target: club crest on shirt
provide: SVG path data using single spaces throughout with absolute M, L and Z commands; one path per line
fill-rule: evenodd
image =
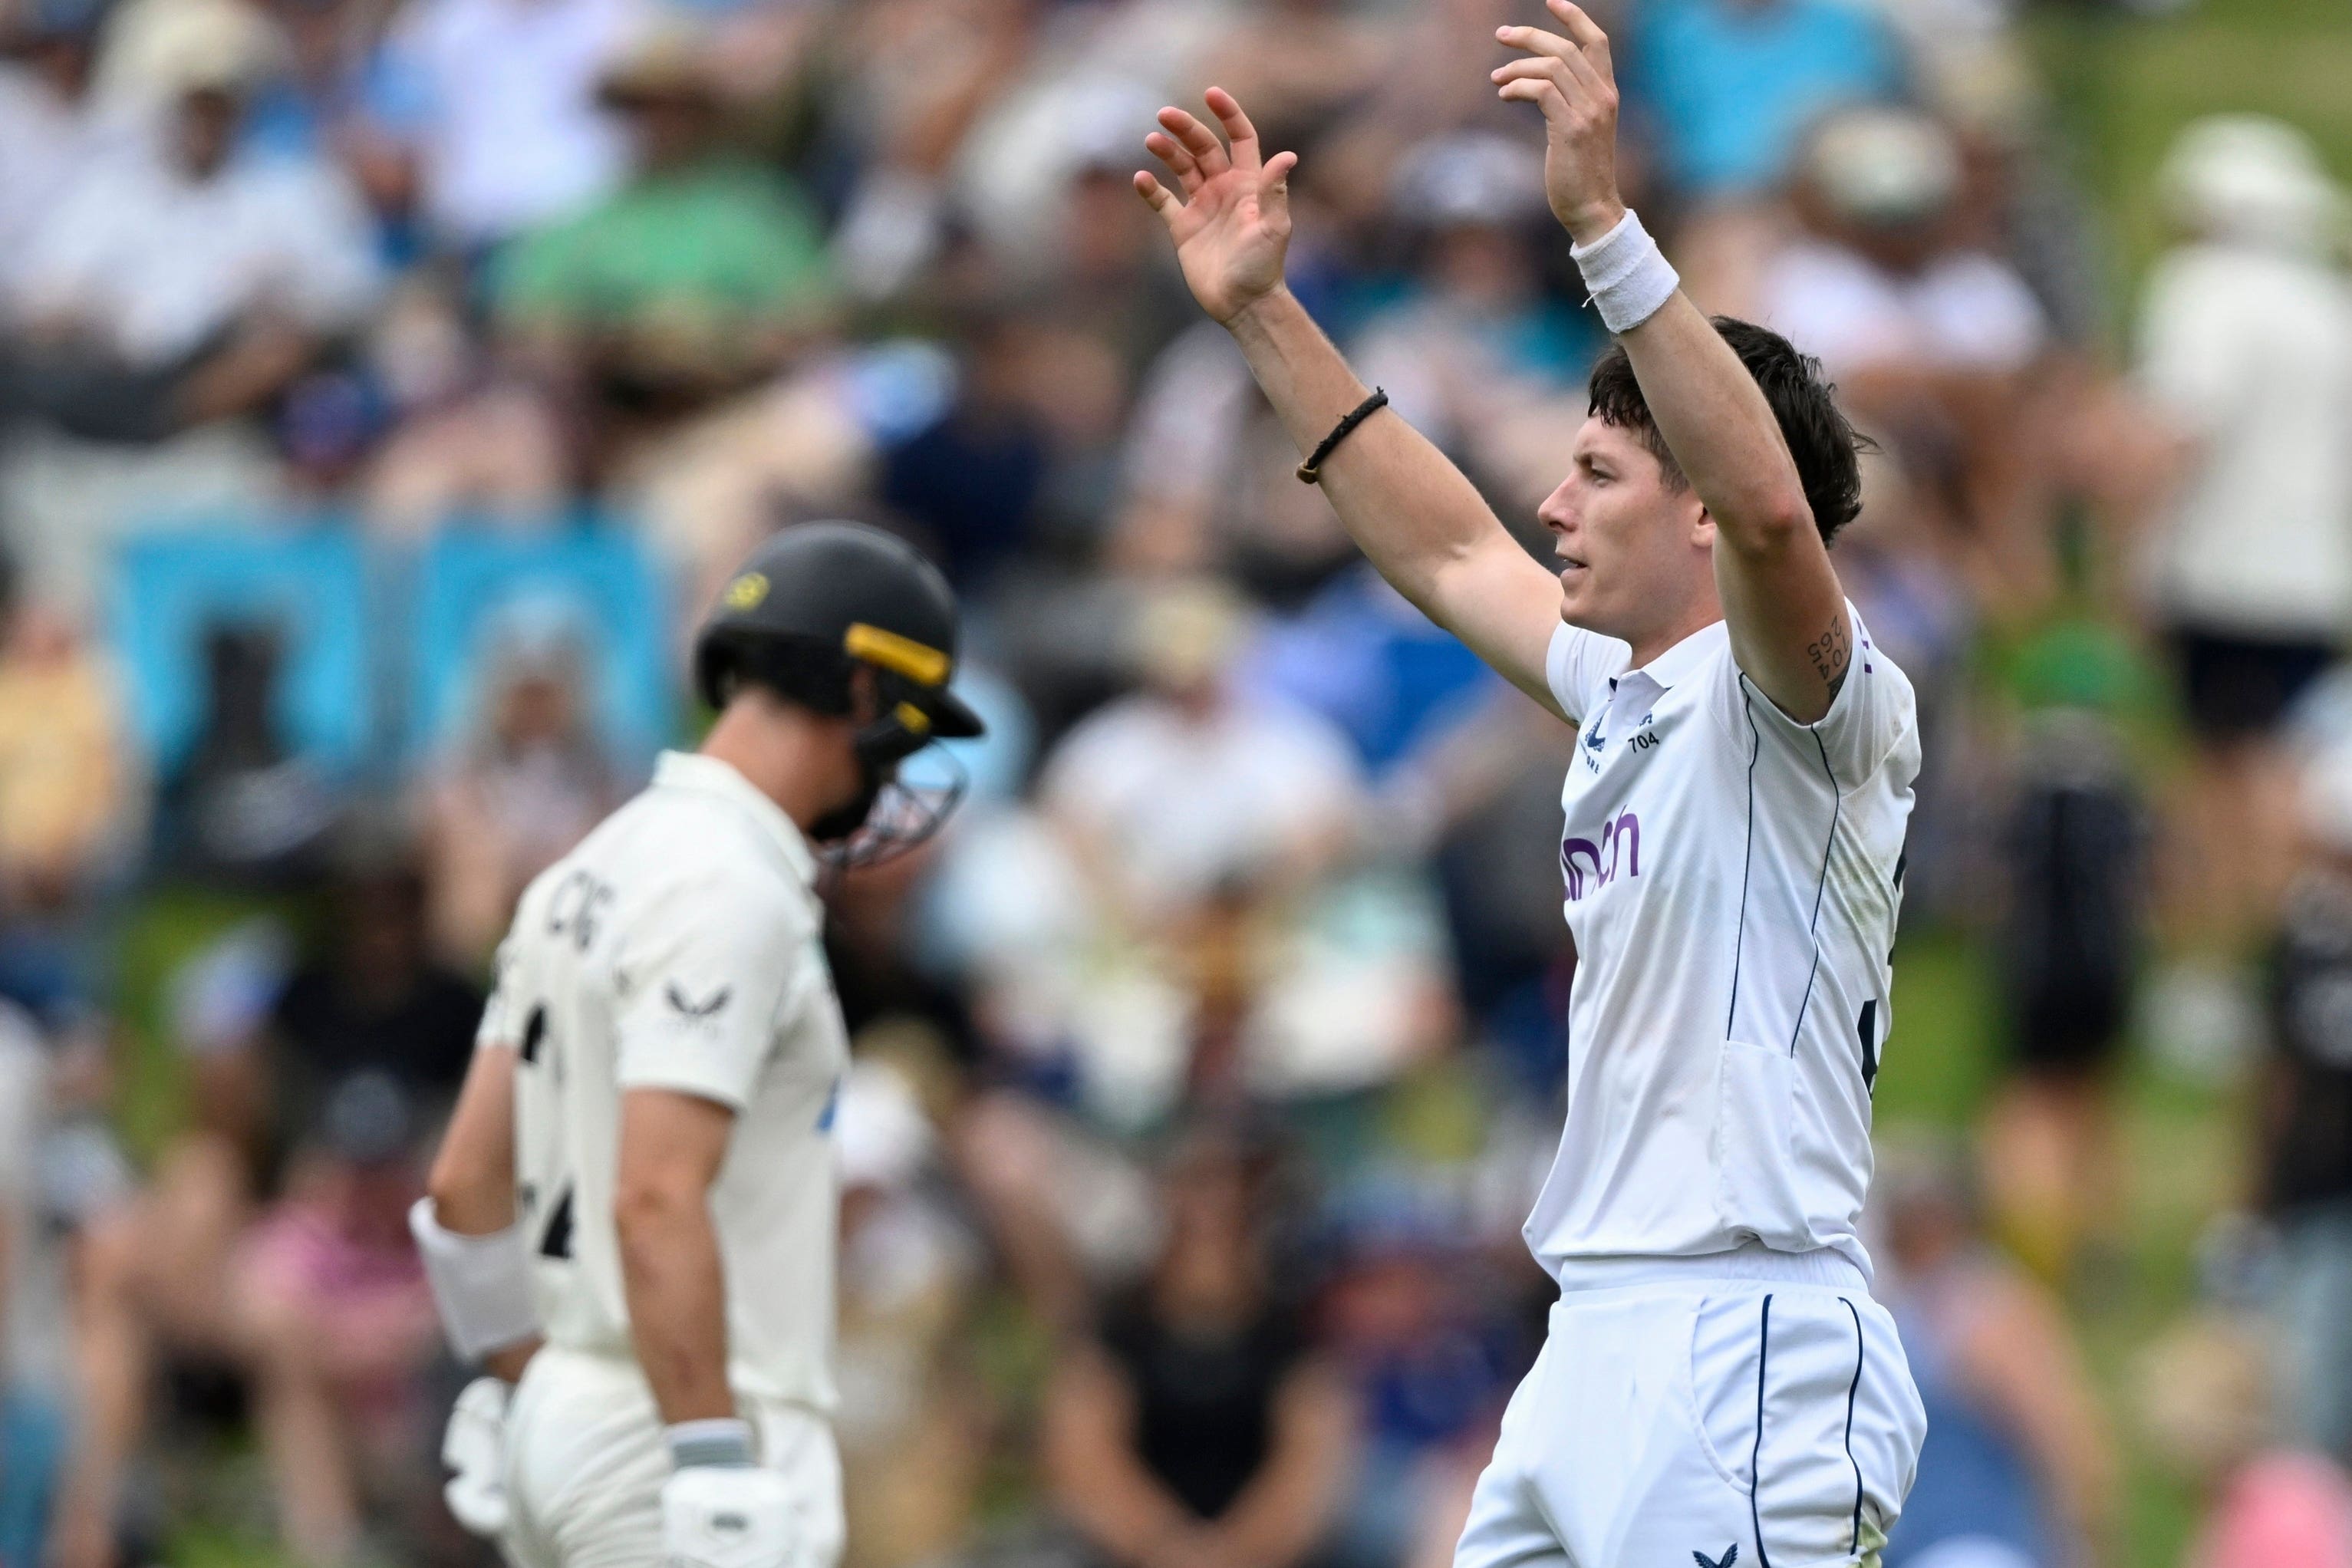
M 712 1018 L 723 1009 L 731 996 L 731 986 L 722 985 L 706 998 L 696 1000 L 681 988 L 677 982 L 672 981 L 666 984 L 665 996 L 667 1004 L 681 1016 L 698 1022 Z

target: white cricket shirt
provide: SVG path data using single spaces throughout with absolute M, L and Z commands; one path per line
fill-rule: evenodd
M 1580 955 L 1570 1000 L 1567 1119 L 1560 1147 L 1524 1233 L 1540 1263 L 1563 1279 L 1580 1258 L 1706 1255 L 1757 1242 L 1783 1252 L 1832 1247 L 1869 1273 L 1857 1226 L 1871 1172 L 1870 1089 L 1890 1021 L 1891 955 L 1901 891 L 1905 836 L 1920 756 L 1913 689 L 1849 606 L 1854 644 L 1850 673 L 1827 715 L 1811 726 L 1791 721 L 1738 670 L 1720 621 L 1633 670 L 1626 643 L 1562 626 L 1547 658 L 1549 689 L 1581 731 L 1563 791 L 1565 911 Z
M 740 1395 L 833 1410 L 838 1186 L 831 1131 L 836 1089 L 848 1063 L 845 1032 L 822 947 L 815 859 L 793 821 L 728 763 L 675 752 L 662 756 L 651 784 L 530 885 L 506 942 L 479 1041 L 518 1048 L 518 1181 L 537 1261 L 535 1289 L 542 1328 L 549 1343 L 620 1356 L 633 1356 L 613 1212 L 622 1092 L 637 1087 L 680 1090 L 730 1106 L 738 1115 L 710 1201 L 725 1270 L 730 1383 Z

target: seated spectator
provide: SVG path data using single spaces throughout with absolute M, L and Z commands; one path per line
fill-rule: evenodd
M 284 1195 L 264 1212 L 234 1261 L 233 1310 L 254 1377 L 255 1417 L 275 1485 L 281 1539 L 300 1562 L 326 1564 L 348 1562 L 361 1543 L 371 1500 L 398 1505 L 409 1523 L 437 1490 L 432 1472 L 416 1461 L 439 1413 L 425 1409 L 419 1376 L 441 1351 L 439 1323 L 406 1223 L 406 1210 L 424 1189 L 415 1105 L 388 1072 L 369 1068 L 344 1078 L 325 1096 L 289 1171 Z
M 1935 509 L 1938 527 L 1957 542 L 1953 558 L 1974 577 L 1980 601 L 2020 618 L 2053 591 L 2055 563 L 2046 538 L 2052 447 L 2074 408 L 2030 373 L 2042 368 L 2051 340 L 2042 308 L 2013 266 L 1979 247 L 1967 226 L 1959 150 L 1948 130 L 1913 110 L 1878 108 L 1843 110 L 1822 121 L 1805 142 L 1791 205 L 1798 229 L 1763 261 L 1756 290 L 1759 318 L 1822 361 L 1853 418 L 1885 443 L 1911 485 L 1913 504 Z
M 1410 759 L 1499 689 L 1474 653 L 1416 611 L 1366 563 L 1339 574 L 1299 615 L 1271 626 L 1253 649 L 1243 678 L 1249 689 L 1311 708 L 1346 731 L 1366 769 L 1383 774 Z
M 294 969 L 244 1068 L 258 1094 L 247 1102 L 249 1132 L 257 1147 L 278 1160 L 320 1121 L 328 1096 L 359 1072 L 382 1071 L 427 1118 L 437 1117 L 452 1101 L 470 1058 L 484 998 L 478 987 L 434 959 L 426 921 L 426 886 L 421 866 L 396 829 L 349 827 L 327 911 L 328 928 L 314 955 Z
M 520 237 L 498 261 L 494 293 L 500 324 L 531 359 L 552 369 L 561 384 L 580 388 L 605 411 L 656 417 L 688 413 L 772 371 L 828 314 L 833 290 L 816 217 L 793 186 L 740 154 L 726 136 L 725 110 L 706 44 L 689 35 L 662 32 L 642 42 L 601 76 L 598 102 L 621 121 L 630 151 L 629 173 L 619 189 L 579 216 Z
M 513 235 L 574 216 L 620 184 L 627 155 L 622 131 L 600 112 L 595 99 L 597 81 L 638 34 L 652 8 L 643 0 L 419 0 L 401 9 L 386 43 L 392 131 L 414 147 L 423 216 L 434 240 L 474 259 Z
M 1963 1543 L 1985 1563 L 2042 1568 L 2104 1561 L 2117 1501 L 2115 1452 L 2060 1302 L 1987 1243 L 1965 1177 L 1948 1154 L 1897 1151 L 1882 1163 L 1874 1203 L 1886 1227 L 1882 1296 L 1895 1314 L 1928 1420 L 1929 1434 L 1913 1489 L 1885 1555 L 1888 1568 L 1926 1568 L 1960 1561 Z
M 620 782 L 592 721 L 582 649 L 571 626 L 512 626 L 485 661 L 478 716 L 459 747 L 425 784 L 430 923 L 437 950 L 461 969 L 479 969 L 505 931 L 524 887 L 620 803 Z
M 385 396 L 388 432 L 371 456 L 356 487 L 362 519 L 382 537 L 421 540 L 452 521 L 527 528 L 556 521 L 571 491 L 573 460 L 555 401 L 514 367 L 501 365 L 468 327 L 454 279 L 420 268 L 402 279 L 376 321 L 367 353 L 374 380 Z M 738 550 L 728 557 L 730 569 L 746 551 Z
M 81 439 L 121 443 L 155 442 L 190 426 L 260 413 L 373 303 L 377 284 L 366 216 L 355 194 L 334 169 L 319 162 L 274 159 L 239 148 L 246 104 L 276 59 L 275 36 L 242 6 L 188 8 L 158 63 L 168 104 L 166 131 L 151 153 L 102 163 L 36 225 L 16 270 L 0 362 L 0 419 L 38 417 Z
M 1359 866 L 1361 778 L 1345 737 L 1310 710 L 1244 694 L 1233 668 L 1245 619 L 1227 589 L 1200 584 L 1164 589 L 1141 605 L 1130 635 L 1149 685 L 1093 712 L 1067 733 L 1041 770 L 1036 817 L 1007 816 L 950 847 L 940 892 L 942 915 L 959 939 L 949 960 L 984 988 L 997 1046 L 1085 1116 L 1124 1131 L 1150 1125 L 1184 1104 L 1345 1093 L 1384 1079 L 1450 1038 L 1454 1026 L 1442 930 L 1424 886 Z
M 1080 859 L 1128 930 L 1161 931 L 1228 889 L 1247 889 L 1252 897 L 1276 897 L 1318 879 L 1345 849 L 1361 783 L 1343 736 L 1300 710 L 1244 699 L 1233 685 L 1231 667 L 1248 624 L 1243 605 L 1221 585 L 1204 584 L 1162 591 L 1141 606 L 1134 634 L 1148 689 L 1100 709 L 1071 731 L 1043 766 L 1039 805 L 1074 845 Z
M 405 259 L 415 251 L 416 170 L 414 151 L 395 131 L 404 108 L 382 44 L 384 16 L 378 7 L 355 0 L 263 0 L 286 42 L 286 69 L 262 87 L 252 106 L 247 134 L 257 145 L 281 154 L 334 159 L 346 172 L 375 216 L 380 243 L 388 258 Z
M 1422 142 L 1402 159 L 1390 196 L 1400 226 L 1420 253 L 1400 300 L 1371 316 L 1359 331 L 1353 353 L 1366 377 L 1388 389 L 1397 411 L 1499 493 L 1531 510 L 1552 488 L 1560 437 L 1583 417 L 1586 378 L 1603 342 L 1597 318 L 1546 288 L 1538 260 L 1549 239 L 1539 161 L 1535 149 L 1499 135 L 1462 133 Z
M 835 1365 L 845 1395 L 835 1424 L 842 1452 L 847 1568 L 913 1568 L 954 1555 L 971 1531 L 988 1449 L 973 1389 L 969 1337 L 982 1251 L 955 1212 L 954 1194 L 939 1178 L 936 1133 L 917 1091 L 915 1076 L 877 1032 L 859 1037 L 857 1061 L 843 1082 L 836 1123 L 843 1194 L 840 1339 Z
M 1507 1318 L 1508 1297 L 1475 1262 L 1476 1216 L 1391 1177 L 1368 1183 L 1341 1219 L 1343 1259 L 1324 1300 L 1334 1359 L 1346 1369 L 1362 1412 L 1362 1462 L 1329 1558 L 1343 1568 L 1381 1568 L 1414 1563 L 1433 1537 L 1443 1537 L 1449 1555 L 1465 1521 L 1475 1478 L 1491 1456 L 1502 1411 L 1535 1348 Z
M 1166 1237 L 1143 1289 L 1107 1311 L 1097 1337 L 1066 1348 L 1050 1377 L 1042 1439 L 1045 1469 L 1054 1503 L 1084 1544 L 1079 1562 L 1132 1568 L 1203 1568 L 1237 1563 L 1295 1568 L 1322 1542 L 1349 1475 L 1353 1406 L 1340 1377 L 1309 1344 L 1268 1274 L 1262 1169 L 1231 1134 L 1192 1133 L 1171 1156 L 1160 1182 Z
M 257 933 L 233 932 L 216 985 L 191 987 L 189 1022 L 213 1025 L 188 1046 L 193 1125 L 164 1147 L 139 1210 L 109 1228 L 87 1262 L 90 1316 L 121 1376 L 92 1417 L 93 1443 L 105 1460 L 92 1484 L 98 1496 L 117 1496 L 164 1370 L 184 1373 L 174 1384 L 241 1389 L 249 1376 L 281 1376 L 256 1357 L 278 1347 L 255 1331 L 252 1268 L 251 1237 L 264 1203 L 311 1198 L 310 1153 L 328 1141 L 340 1094 L 357 1078 L 375 1081 L 415 1119 L 438 1116 L 452 1100 L 468 1060 L 482 1004 L 478 990 L 431 962 L 422 886 L 404 847 L 355 828 L 341 846 L 342 859 L 317 951 L 297 963 L 281 987 L 268 984 L 284 968 Z M 305 1511 L 288 1527 L 326 1539 L 341 1527 L 325 1482 L 301 1481 L 287 1500 Z M 387 1185 L 354 1176 L 336 1192 L 361 1207 L 335 1212 L 362 1229 L 381 1220 Z M 347 1348 L 361 1364 L 370 1353 L 394 1354 L 403 1342 L 390 1337 Z M 398 1255 L 413 1262 L 403 1236 Z
M 1273 0 L 1234 16 L 1201 68 L 1201 80 L 1221 83 L 1249 104 L 1268 146 L 1297 146 L 1349 114 L 1385 85 L 1383 76 L 1399 66 L 1399 17 L 1328 0 Z
M 1893 34 L 1875 9 L 1851 0 L 1650 0 L 1634 9 L 1622 51 L 1622 82 L 1629 116 L 1654 128 L 1661 175 L 1676 193 L 1702 205 L 1768 195 L 1788 175 L 1807 127 L 1822 112 L 1841 105 L 1891 98 L 1901 86 L 1902 65 Z
M 1998 258 L 1969 246 L 1952 225 L 1962 178 L 1958 147 L 1944 128 L 1911 110 L 1847 110 L 1822 121 L 1804 142 L 1794 190 L 1801 233 L 1768 264 L 1761 285 L 1764 317 L 1860 395 L 1869 378 L 1902 374 L 1923 380 L 1962 375 L 2012 376 L 2031 364 L 2046 340 L 2040 305 L 2013 269 Z
M 0 912 L 30 914 L 37 921 L 73 914 L 119 848 L 135 794 L 117 692 L 102 660 L 50 606 L 20 596 L 13 570 L 0 560 Z
M 145 129 L 135 111 L 102 101 L 93 87 L 96 47 L 106 0 L 37 0 L 0 14 L 0 298 L 4 300 L 25 247 L 51 208 L 106 162 L 142 147 Z
M 952 582 L 969 588 L 987 586 L 1000 568 L 1045 545 L 1046 513 L 1061 451 L 1054 415 L 1075 385 L 1080 396 L 1091 396 L 1097 415 L 1123 402 L 1126 389 L 1101 342 L 1058 329 L 1036 302 L 1006 298 L 976 306 L 958 324 L 962 352 L 951 392 L 929 418 L 887 443 L 879 453 L 875 489 L 879 499 L 926 532 Z
M 2140 312 L 2139 383 L 2173 434 L 2179 484 L 2151 540 L 2154 619 L 2170 644 L 2184 710 L 2196 747 L 2177 871 L 2186 921 L 2206 948 L 2225 948 L 2270 918 L 2294 862 L 2293 771 L 2279 730 L 2289 705 L 2342 653 L 2352 606 L 2352 292 L 2337 265 L 2347 205 L 2307 140 L 2284 123 L 2229 116 L 2189 126 L 2167 156 L 2161 189 L 2181 239 L 2150 274 Z

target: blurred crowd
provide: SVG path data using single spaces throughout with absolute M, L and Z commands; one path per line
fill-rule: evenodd
M 440 1508 L 436 1444 L 456 1385 L 402 1217 L 468 1053 L 487 960 L 521 887 L 693 734 L 679 657 L 712 588 L 772 529 L 837 514 L 899 529 L 941 562 L 967 603 L 974 797 L 923 854 L 835 880 L 829 951 L 858 1052 L 844 1101 L 843 1388 L 851 1568 L 1435 1568 L 1547 1306 L 1517 1231 L 1559 1132 L 1569 952 L 1550 851 L 1570 736 L 1433 629 L 1359 561 L 1129 185 L 1156 107 L 1229 87 L 1276 147 L 1296 148 L 1294 289 L 1531 543 L 1602 338 L 1542 201 L 1536 124 L 1491 99 L 1496 0 L 0 0 L 0 1566 L 125 1568 L 265 1540 L 302 1565 L 483 1563 Z M 1771 323 L 1822 359 L 1875 446 L 1864 512 L 1836 552 L 1847 589 L 1919 689 L 1928 762 L 1906 866 L 1906 926 L 1983 952 L 1998 1079 L 1967 1137 L 1890 1131 L 1874 1210 L 1880 1292 L 1898 1309 L 1934 1428 L 1889 1568 L 2121 1568 L 2120 1440 L 2144 1432 L 2197 1492 L 2205 1568 L 2352 1563 L 2352 332 L 2343 195 L 2299 132 L 2252 116 L 2199 121 L 2168 154 L 2159 194 L 2172 247 L 2127 290 L 2020 38 L 2013 0 L 1615 0 L 1628 191 L 1705 307 Z M 2192 1317 L 2129 1376 L 2147 1407 L 2095 1388 L 2068 1303 L 2135 1289 L 2116 1093 L 2127 1041 L 2246 1107 Z

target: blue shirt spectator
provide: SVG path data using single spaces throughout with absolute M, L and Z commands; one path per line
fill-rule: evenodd
M 1895 96 L 1902 87 L 1902 65 L 1894 37 L 1877 16 L 1849 0 L 1653 0 L 1639 12 L 1622 68 L 1624 97 L 1651 119 L 1664 174 L 1685 194 L 1702 199 L 1759 195 L 1783 178 L 1803 131 L 1820 113 L 1842 104 Z

